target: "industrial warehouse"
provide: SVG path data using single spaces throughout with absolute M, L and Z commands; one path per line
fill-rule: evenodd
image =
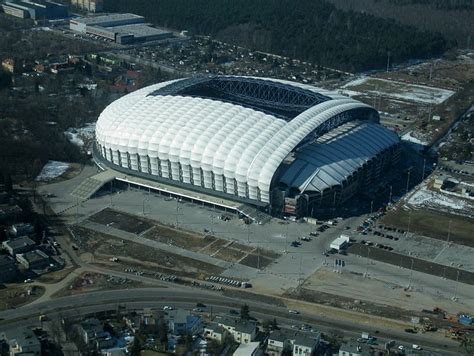
M 68 17 L 68 9 L 65 5 L 51 1 L 39 0 L 34 1 L 30 0 L 13 0 L 11 1 L 7 1 L 3 4 L 1 6 L 5 14 L 25 19 L 29 18 L 37 21 L 41 21 Z
M 143 178 L 253 206 L 273 215 L 292 213 L 300 216 L 311 215 L 314 210 L 332 208 L 342 204 L 358 192 L 377 189 L 399 159 L 399 140 L 396 135 L 378 124 L 379 118 L 377 111 L 370 106 L 337 93 L 306 85 L 274 79 L 233 76 L 205 76 L 166 82 L 144 88 L 121 98 L 109 105 L 99 117 L 96 129 L 96 158 L 111 167 Z
M 144 17 L 133 14 L 112 14 L 93 17 L 70 19 L 70 29 L 79 33 L 92 35 L 101 38 L 113 41 L 119 44 L 128 44 L 140 42 L 147 42 L 166 39 L 173 36 L 172 32 L 158 29 L 146 24 Z

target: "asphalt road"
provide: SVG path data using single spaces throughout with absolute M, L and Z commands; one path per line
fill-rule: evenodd
M 150 288 L 97 292 L 80 295 L 70 296 L 28 305 L 17 309 L 0 312 L 0 329 L 15 326 L 38 324 L 38 315 L 45 314 L 52 318 L 76 315 L 93 312 L 99 310 L 116 309 L 119 304 L 127 304 L 133 307 L 142 307 L 140 303 L 148 303 L 157 308 L 165 305 L 182 306 L 190 309 L 199 301 L 214 308 L 216 312 L 228 312 L 229 308 L 239 309 L 243 302 L 247 303 L 255 316 L 262 319 L 271 319 L 276 318 L 280 325 L 300 325 L 304 323 L 313 325 L 316 330 L 331 332 L 337 330 L 348 337 L 358 337 L 362 332 L 366 331 L 377 336 L 381 342 L 388 340 L 397 340 L 399 344 L 407 345 L 416 344 L 423 345 L 424 348 L 448 354 L 457 354 L 458 343 L 448 339 L 435 339 L 429 334 L 409 334 L 388 329 L 380 329 L 376 330 L 364 324 L 363 320 L 359 322 L 353 322 L 303 313 L 298 315 L 289 314 L 285 307 L 277 306 L 249 300 L 244 300 L 223 296 L 215 293 L 189 288 L 178 288 L 170 287 L 156 289 Z

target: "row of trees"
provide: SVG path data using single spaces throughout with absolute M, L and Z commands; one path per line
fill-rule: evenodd
M 427 5 L 433 8 L 447 10 L 465 10 L 467 9 L 474 10 L 474 4 L 472 0 L 387 0 L 391 3 L 398 5 L 409 5 L 418 4 Z M 375 1 L 381 1 L 377 0 Z
M 380 18 L 371 15 L 341 10 L 326 1 L 300 0 L 296 3 L 290 0 L 136 0 L 106 0 L 105 5 L 107 11 L 132 12 L 146 16 L 148 20 L 166 27 L 189 30 L 193 33 L 221 37 L 243 46 L 311 61 L 320 65 L 336 67 L 347 70 L 366 70 L 385 66 L 388 51 L 392 54 L 392 60 L 397 61 L 438 55 L 447 49 L 448 45 L 440 34 L 417 30 L 413 27 L 402 25 L 394 21 Z
M 378 17 L 392 19 L 402 24 L 414 27 L 423 31 L 439 32 L 452 43 L 461 48 L 469 47 L 474 41 L 474 28 L 472 24 L 472 20 L 474 15 L 474 2 L 471 0 L 461 1 L 439 0 L 327 0 L 341 10 L 359 12 L 370 14 Z

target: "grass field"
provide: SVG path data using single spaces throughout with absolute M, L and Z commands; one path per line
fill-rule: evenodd
M 383 225 L 388 226 L 401 228 L 407 231 L 410 222 L 410 232 L 414 232 L 418 234 L 437 239 L 443 240 L 447 240 L 449 230 L 449 240 L 456 243 L 472 247 L 474 247 L 474 219 L 459 216 L 442 214 L 426 210 L 415 210 L 409 211 L 398 209 L 387 213 L 380 221 Z
M 3 310 L 20 307 L 21 306 L 30 303 L 43 295 L 45 291 L 43 287 L 18 285 L 19 286 L 10 286 L 4 289 L 0 289 L 0 310 Z M 28 295 L 28 290 L 33 291 Z

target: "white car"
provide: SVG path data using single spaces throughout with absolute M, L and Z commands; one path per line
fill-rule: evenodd
M 164 306 L 163 309 L 163 311 L 169 311 L 173 310 L 173 307 L 169 306 Z
M 295 310 L 291 310 L 291 309 L 287 311 L 291 314 L 299 314 L 299 311 Z
M 399 345 L 398 348 L 399 351 L 404 351 L 405 349 L 406 348 L 402 345 Z
M 422 347 L 416 344 L 413 344 L 412 347 L 414 350 L 422 350 Z

